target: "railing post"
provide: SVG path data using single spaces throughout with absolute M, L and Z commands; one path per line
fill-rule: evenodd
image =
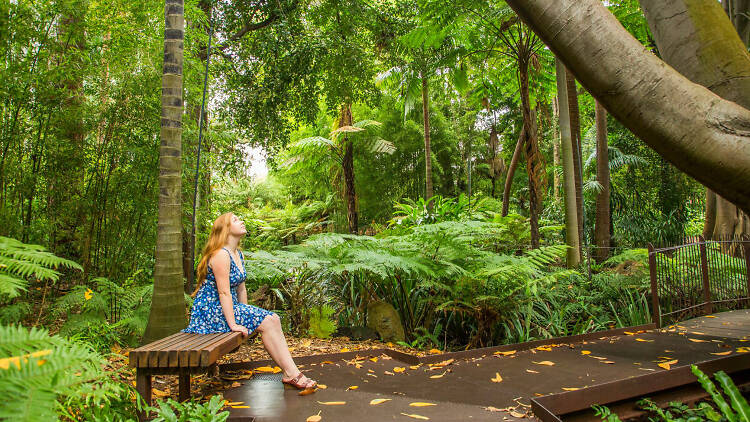
M 704 311 L 705 316 L 713 312 L 712 307 L 711 293 L 710 288 L 708 268 L 707 259 L 707 252 L 705 244 L 705 240 L 703 236 L 699 236 L 699 243 L 701 266 L 701 271 L 704 295 L 705 302 Z
M 661 328 L 661 318 L 660 314 L 658 290 L 656 270 L 656 257 L 653 245 L 650 242 L 648 245 L 649 265 L 651 285 L 652 305 L 652 319 L 657 328 Z
M 746 293 L 746 297 L 750 297 L 750 236 L 744 234 L 741 239 L 741 243 L 743 250 L 746 266 L 746 286 L 747 290 Z

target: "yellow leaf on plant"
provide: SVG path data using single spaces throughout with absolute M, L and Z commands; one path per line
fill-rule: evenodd
M 410 414 L 402 413 L 400 414 L 414 419 L 425 420 L 429 420 L 429 418 L 427 417 L 415 414 Z
M 85 300 L 90 300 L 93 296 L 93 292 L 91 289 L 87 289 L 84 293 Z
M 344 405 L 347 403 L 344 401 L 332 401 L 324 402 L 318 401 L 316 402 L 322 405 Z
M 370 401 L 370 405 L 377 405 L 389 401 L 393 399 L 386 399 L 380 398 L 382 399 L 374 399 Z
M 420 407 L 434 406 L 438 405 L 434 403 L 422 402 L 413 402 L 408 405 L 414 407 Z
M 403 367 L 394 367 L 393 370 L 393 372 L 397 373 L 401 373 L 405 371 L 405 368 Z
M 581 353 L 583 355 L 590 355 L 591 353 L 591 351 L 586 350 L 582 350 Z
M 496 376 L 493 378 L 491 378 L 491 381 L 497 383 L 502 382 L 502 378 L 498 371 L 497 373 L 496 371 Z
M 540 365 L 553 366 L 555 365 L 554 362 L 548 361 L 544 360 L 546 361 L 542 361 L 538 362 L 532 361 L 532 363 L 538 364 Z

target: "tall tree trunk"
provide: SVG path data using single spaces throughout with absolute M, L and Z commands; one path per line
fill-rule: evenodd
M 542 180 L 545 170 L 542 161 L 542 157 L 538 147 L 538 142 L 536 134 L 536 115 L 532 114 L 530 106 L 528 65 L 528 61 L 524 60 L 519 60 L 519 68 L 520 90 L 524 130 L 526 134 L 525 150 L 529 190 L 529 211 L 531 244 L 531 248 L 535 249 L 539 247 L 540 238 L 538 222 L 538 217 L 541 210 L 541 204 L 542 192 L 541 190 Z
M 603 106 L 596 100 L 595 109 L 596 131 L 597 141 L 596 145 L 597 157 L 597 181 L 602 185 L 602 189 L 597 196 L 596 203 L 595 242 L 597 247 L 594 256 L 597 262 L 602 262 L 609 256 L 610 238 L 610 178 L 608 154 L 607 121 L 607 113 Z
M 58 40 L 60 47 L 60 62 L 67 60 L 71 65 L 60 82 L 61 87 L 60 110 L 53 115 L 52 127 L 55 131 L 52 144 L 48 149 L 46 174 L 50 177 L 49 187 L 48 211 L 51 228 L 51 248 L 55 253 L 80 262 L 82 246 L 77 235 L 85 207 L 82 200 L 82 193 L 85 158 L 85 138 L 83 76 L 80 71 L 84 66 L 83 57 L 86 46 L 85 21 L 86 7 L 83 3 L 70 8 L 70 13 L 60 19 Z
M 584 230 L 584 209 L 583 192 L 582 169 L 582 142 L 580 122 L 580 111 L 578 99 L 578 94 L 575 76 L 566 68 L 566 82 L 568 93 L 568 101 L 570 113 L 571 136 L 572 136 L 574 160 L 574 171 L 576 194 L 576 203 L 577 217 L 581 254 L 583 257 Z
M 183 106 L 182 87 L 184 23 L 183 0 L 166 0 L 165 13 L 164 59 L 162 83 L 161 140 L 159 167 L 159 190 L 156 256 L 154 275 L 154 289 L 149 319 L 143 340 L 144 344 L 172 334 L 186 326 L 186 306 L 183 293 L 183 273 L 181 265 L 182 254 L 181 187 L 181 143 Z
M 560 165 L 560 152 L 559 148 L 560 138 L 559 115 L 559 107 L 557 98 L 553 98 L 553 103 L 552 101 L 553 109 L 553 162 L 554 167 L 553 176 L 553 196 L 555 203 L 558 203 L 559 199 L 560 176 L 557 170 Z
M 430 133 L 429 105 L 428 84 L 427 78 L 423 76 L 421 81 L 422 85 L 423 114 L 424 130 L 425 158 L 425 199 L 429 200 L 433 195 L 432 170 L 431 156 Z M 431 211 L 432 208 L 432 201 L 430 201 L 428 206 Z
M 344 192 L 345 202 L 347 206 L 347 217 L 349 232 L 353 234 L 358 234 L 358 215 L 356 205 L 356 201 L 355 180 L 353 162 L 353 142 L 345 135 L 344 144 L 344 153 L 342 163 L 342 168 L 344 179 Z M 353 118 L 350 103 L 342 105 L 338 123 L 338 127 L 349 126 L 353 125 Z
M 672 68 L 666 65 L 629 34 L 599 0 L 507 0 L 507 2 L 571 70 L 586 89 L 605 106 L 609 112 L 652 148 L 678 168 L 746 211 L 750 210 L 750 111 L 732 102 L 723 99 L 702 87 L 691 82 Z
M 746 46 L 737 34 L 744 29 L 733 29 L 729 19 L 718 3 L 710 0 L 698 1 L 672 0 L 641 0 L 641 4 L 661 55 L 665 61 L 690 80 L 706 87 L 723 98 L 750 109 L 750 57 L 747 53 Z M 748 234 L 750 230 L 750 219 L 733 204 L 707 189 L 706 196 L 707 217 L 704 223 L 703 233 L 710 239 Z M 734 20 L 743 27 L 746 20 L 739 13 Z M 731 9 L 732 2 L 725 2 L 726 9 Z
M 722 0 L 723 7 L 737 31 L 742 42 L 746 45 L 750 45 L 750 0 Z
M 563 168 L 563 183 L 565 214 L 566 242 L 568 246 L 566 260 L 568 268 L 574 268 L 580 265 L 581 259 L 575 195 L 575 185 L 573 159 L 573 149 L 567 93 L 566 70 L 560 59 L 556 59 L 557 96 L 559 107 L 559 124 L 561 139 L 561 148 Z
M 503 159 L 498 153 L 499 142 L 497 129 L 493 123 L 488 141 L 489 163 L 489 170 L 492 183 L 491 192 L 491 197 L 496 198 L 496 187 L 497 181 L 505 170 L 505 165 Z
M 504 217 L 507 216 L 509 209 L 509 198 L 513 180 L 526 140 L 526 133 L 525 126 L 523 126 L 520 133 L 508 170 L 504 186 L 503 203 L 501 215 Z

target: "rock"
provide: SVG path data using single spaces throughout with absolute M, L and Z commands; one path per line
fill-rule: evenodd
M 392 305 L 381 301 L 376 301 L 369 304 L 367 309 L 368 315 L 367 327 L 377 332 L 383 341 L 390 342 L 405 341 L 405 333 L 399 315 Z
M 336 332 L 335 335 L 339 337 L 347 337 L 352 340 L 357 341 L 372 340 L 376 340 L 380 337 L 377 332 L 368 327 L 362 326 L 346 326 L 342 327 L 339 327 Z

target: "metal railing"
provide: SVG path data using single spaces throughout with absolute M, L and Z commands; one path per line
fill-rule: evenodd
M 654 322 L 659 328 L 668 322 L 675 322 L 720 311 L 748 307 L 750 303 L 750 237 L 727 238 L 716 240 L 705 240 L 702 236 L 698 236 L 679 246 L 656 248 L 651 244 L 648 245 L 652 301 L 652 314 Z

